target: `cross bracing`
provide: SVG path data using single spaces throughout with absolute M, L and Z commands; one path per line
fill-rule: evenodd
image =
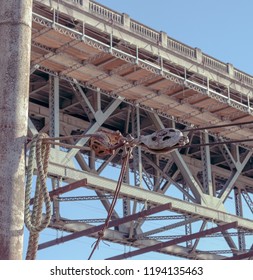
M 42 131 L 54 136 L 78 135 L 96 132 L 101 128 L 120 132 L 125 135 L 131 133 L 146 135 L 164 127 L 175 127 L 181 130 L 198 127 L 253 121 L 251 95 L 253 82 L 251 77 L 228 65 L 211 58 L 197 49 L 193 49 L 170 38 L 166 34 L 142 27 L 133 20 L 90 1 L 81 2 L 65 1 L 34 1 L 29 114 L 29 137 Z M 216 145 L 205 148 L 196 147 L 182 148 L 167 155 L 154 155 L 142 151 L 134 152 L 129 164 L 112 220 L 118 221 L 136 214 L 135 219 L 105 230 L 104 240 L 139 248 L 152 248 L 162 253 L 192 259 L 221 259 L 251 252 L 253 227 L 252 222 L 252 142 L 242 142 L 253 137 L 252 124 L 212 129 L 202 133 L 195 131 L 189 133 L 190 144 L 210 143 L 225 140 L 241 140 L 241 143 Z M 68 200 L 71 195 L 53 194 L 59 199 L 53 199 L 54 215 L 50 225 L 51 229 L 60 229 L 72 234 L 83 231 L 86 236 L 97 238 L 96 230 L 85 231 L 93 227 L 91 220 L 105 218 L 87 215 L 80 217 L 64 217 L 64 202 L 71 206 L 70 201 L 90 196 L 96 197 L 100 204 L 96 205 L 103 215 L 108 212 L 121 164 L 122 150 L 106 157 L 96 157 L 88 144 L 88 139 L 74 141 L 70 139 L 65 144 L 84 146 L 82 150 L 71 148 L 52 148 L 48 176 L 59 181 L 58 188 L 87 180 L 81 187 L 81 194 Z M 171 207 L 153 217 L 168 216 L 157 224 L 152 224 L 152 217 L 136 218 L 138 213 L 169 203 Z M 180 244 L 175 241 L 166 247 L 159 247 L 160 239 L 151 239 L 149 233 L 158 233 L 162 236 L 186 236 Z M 218 238 L 222 239 L 222 248 L 205 247 L 201 242 L 203 236 L 207 240 Z M 211 226 L 219 233 L 210 237 L 207 233 Z M 114 178 L 109 178 L 111 170 L 116 170 Z M 179 217 L 179 221 L 174 220 L 175 215 Z M 88 195 L 82 193 L 87 188 Z M 223 229 L 229 224 L 231 228 Z

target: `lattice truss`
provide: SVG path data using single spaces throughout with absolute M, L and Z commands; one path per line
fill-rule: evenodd
M 127 165 L 119 195 L 108 225 L 103 236 L 104 241 L 130 246 L 133 250 L 113 257 L 113 253 L 108 253 L 108 259 L 117 259 L 128 258 L 152 251 L 184 258 L 193 259 L 205 259 L 248 258 L 252 257 L 253 231 L 253 209 L 252 180 L 253 174 L 252 155 L 253 135 L 251 122 L 253 118 L 250 111 L 227 101 L 228 93 L 238 100 L 243 100 L 240 92 L 221 83 L 209 80 L 207 76 L 197 73 L 163 59 L 161 69 L 161 57 L 115 36 L 111 24 L 105 22 L 109 32 L 104 32 L 56 10 L 52 10 L 37 3 L 34 7 L 33 24 L 28 138 L 32 137 L 38 133 L 45 132 L 51 137 L 73 136 L 60 141 L 64 146 L 52 145 L 48 170 L 48 181 L 49 193 L 52 203 L 52 216 L 49 228 L 67 233 L 63 236 L 40 244 L 39 250 L 84 236 L 97 239 L 110 208 L 121 167 L 124 150 L 121 146 L 117 147 L 110 153 L 98 153 L 88 137 L 80 139 L 73 137 L 96 133 L 101 130 L 111 133 L 118 131 L 124 136 L 130 135 L 134 138 L 150 135 L 165 128 L 182 131 L 189 140 L 189 144 L 179 147 L 168 153 L 153 153 L 139 146 L 134 147 Z M 90 248 L 85 248 L 84 258 L 89 255 Z M 197 127 L 208 127 L 204 130 L 198 130 Z

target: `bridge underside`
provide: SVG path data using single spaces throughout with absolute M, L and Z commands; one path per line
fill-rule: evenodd
M 35 0 L 33 19 L 29 119 L 28 137 L 40 132 L 45 132 L 54 137 L 94 133 L 101 128 L 137 136 L 150 134 L 159 129 L 166 127 L 173 127 L 183 130 L 192 127 L 248 122 L 253 120 L 250 98 L 239 91 L 237 85 L 228 88 L 225 77 L 217 81 L 209 78 L 216 73 L 206 74 L 199 64 L 174 62 L 169 59 L 173 54 L 159 55 L 165 50 L 157 44 L 151 44 L 148 50 L 135 44 L 140 38 L 134 34 L 132 40 L 128 39 L 130 35 L 126 31 L 126 37 L 121 38 L 116 34 L 125 31 L 91 14 L 83 13 L 83 21 L 77 17 L 82 12 L 79 7 L 69 13 L 66 5 L 59 6 L 57 10 Z M 187 133 L 191 144 L 204 144 L 222 141 L 243 141 L 239 143 L 232 143 L 182 148 L 166 155 L 150 154 L 138 148 L 133 149 L 133 158 L 129 161 L 118 201 L 111 219 L 117 224 L 105 231 L 104 240 L 143 249 L 140 253 L 153 251 L 190 259 L 250 258 L 253 241 L 253 224 L 252 220 L 253 208 L 253 179 L 252 150 L 253 142 L 242 142 L 253 137 L 253 125 L 248 124 L 209 130 L 195 131 Z M 49 174 L 52 184 L 52 190 L 69 186 L 66 190 L 52 196 L 53 216 L 50 228 L 69 232 L 69 240 L 84 236 L 98 238 L 97 224 L 104 222 L 113 196 L 122 161 L 122 150 L 117 150 L 115 154 L 98 158 L 88 145 L 88 139 L 82 139 L 77 141 L 69 140 L 63 143 L 86 147 L 81 150 L 73 148 L 51 148 Z M 100 215 L 93 211 L 69 215 L 66 206 L 71 207 L 75 201 L 82 201 L 83 206 L 93 202 Z M 40 244 L 40 249 L 58 244 L 62 241 L 58 239 L 48 244 Z M 159 209 L 159 213 L 144 215 L 142 211 Z M 170 207 L 156 208 L 169 203 Z M 132 256 L 125 254 L 124 258 Z

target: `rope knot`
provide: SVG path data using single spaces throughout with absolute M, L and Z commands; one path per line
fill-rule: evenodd
M 103 238 L 104 236 L 104 232 L 103 231 L 99 231 L 98 234 L 98 235 L 99 238 Z

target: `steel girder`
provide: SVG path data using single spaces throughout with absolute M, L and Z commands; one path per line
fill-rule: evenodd
M 65 27 L 53 21 L 34 14 L 34 21 L 38 24 L 44 25 L 43 29 L 33 35 L 33 40 L 48 32 L 54 27 L 61 33 L 72 39 L 58 48 L 50 48 L 42 44 L 35 46 L 48 53 L 47 56 L 38 57 L 31 70 L 31 74 L 43 72 L 50 76 L 54 76 L 54 87 L 50 91 L 50 110 L 44 106 L 30 102 L 29 134 L 33 135 L 38 132 L 32 120 L 32 115 L 44 118 L 46 122 L 43 131 L 50 131 L 50 135 L 71 135 L 73 127 L 80 129 L 85 133 L 93 133 L 103 126 L 111 127 L 107 122 L 110 118 L 116 118 L 116 110 L 121 111 L 120 106 L 126 102 L 129 106 L 124 129 L 125 134 L 134 129 L 136 136 L 145 131 L 164 128 L 164 121 L 168 125 L 167 119 L 172 117 L 163 112 L 182 105 L 175 97 L 183 92 L 179 91 L 171 98 L 173 105 L 165 105 L 159 116 L 147 106 L 142 106 L 141 102 L 146 102 L 167 91 L 151 91 L 135 102 L 130 101 L 118 96 L 127 91 L 150 81 L 158 75 L 162 75 L 172 82 L 170 89 L 187 81 L 188 90 L 194 88 L 199 94 L 193 97 L 189 97 L 189 103 L 203 95 L 227 104 L 227 98 L 222 97 L 211 89 L 209 85 L 202 87 L 189 80 L 168 72 L 162 67 L 146 62 L 138 57 L 127 54 L 113 47 L 111 38 L 109 46 L 91 38 L 77 31 Z M 106 230 L 105 239 L 117 243 L 131 245 L 138 248 L 148 247 L 161 243 L 148 239 L 150 235 L 182 226 L 186 228 L 186 236 L 182 242 L 188 242 L 192 236 L 196 238 L 195 242 L 188 247 L 174 245 L 160 249 L 161 252 L 187 258 L 212 259 L 221 259 L 225 257 L 198 249 L 201 234 L 210 221 L 223 229 L 225 242 L 234 256 L 244 250 L 243 245 L 237 244 L 221 226 L 235 222 L 234 226 L 238 228 L 238 235 L 244 231 L 253 232 L 252 219 L 246 219 L 240 209 L 237 216 L 226 211 L 224 205 L 235 186 L 241 190 L 236 197 L 243 195 L 252 211 L 252 200 L 249 187 L 252 187 L 252 178 L 248 176 L 243 176 L 242 172 L 247 163 L 251 158 L 252 152 L 244 147 L 244 156 L 239 156 L 239 146 L 235 144 L 237 152 L 233 151 L 231 147 L 223 146 L 222 152 L 226 167 L 212 164 L 211 152 L 209 148 L 203 148 L 200 157 L 195 157 L 189 152 L 175 151 L 168 157 L 151 157 L 138 151 L 135 155 L 135 162 L 130 166 L 120 193 L 120 199 L 124 198 L 123 215 L 119 210 L 114 212 L 113 219 L 118 220 L 122 216 L 126 218 L 135 213 L 137 204 L 148 209 L 152 207 L 171 203 L 170 212 L 184 214 L 186 218 L 183 222 L 162 225 L 150 230 L 145 229 L 145 221 L 131 221 L 123 226 L 113 229 Z M 71 184 L 83 180 L 87 180 L 86 188 L 94 190 L 106 212 L 110 205 L 110 198 L 104 198 L 104 194 L 113 194 L 115 189 L 116 181 L 101 176 L 102 171 L 107 168 L 110 163 L 121 164 L 116 154 L 107 159 L 98 167 L 94 159 L 94 154 L 87 148 L 87 152 L 83 154 L 76 148 L 65 151 L 53 149 L 49 167 L 49 176 Z M 61 52 L 83 41 L 90 47 L 103 52 L 91 55 L 86 62 L 78 61 L 65 70 L 58 72 L 40 65 L 46 59 L 53 59 Z M 84 66 L 88 69 L 94 69 L 92 63 L 97 60 L 105 58 L 108 53 L 127 62 L 127 65 L 120 66 L 112 71 L 96 76 L 85 83 L 67 76 Z M 119 78 L 116 71 L 130 69 L 132 65 L 136 65 L 141 69 L 151 72 L 148 76 L 141 78 L 134 83 L 129 81 L 115 90 L 107 91 L 100 89 L 94 84 L 112 76 Z M 59 85 L 60 81 L 67 81 L 71 86 L 77 102 L 73 106 L 80 105 L 87 120 L 63 112 L 57 102 L 59 95 Z M 67 223 L 60 215 L 61 202 L 58 207 L 57 219 L 51 222 L 50 227 L 54 229 L 64 228 L 65 231 L 77 233 L 93 226 L 83 223 Z M 188 230 L 188 225 L 193 225 L 198 220 L 202 225 L 198 227 L 199 235 Z M 220 176 L 225 183 L 218 191 L 215 187 L 215 176 Z M 183 195 L 188 201 L 178 198 L 169 191 L 176 184 L 182 199 Z M 135 183 L 131 185 L 129 176 L 132 167 L 136 176 Z M 85 145 L 89 139 L 75 141 L 71 140 L 71 144 Z M 205 133 L 202 139 L 203 143 L 209 143 L 210 134 Z M 103 95 L 111 98 L 108 106 L 103 105 Z M 83 92 L 86 88 L 91 91 L 95 101 Z M 202 111 L 193 106 L 193 114 L 202 115 Z M 142 187 L 136 187 L 142 179 L 149 182 Z M 58 185 L 53 196 L 58 196 L 62 186 Z M 239 107 L 236 102 L 231 101 L 231 107 Z M 238 110 L 245 111 L 248 107 L 242 105 Z M 89 232 L 89 236 L 96 238 L 97 234 Z M 142 167 L 146 161 L 145 176 Z M 32 95 L 37 94 L 38 90 L 33 90 Z M 181 124 L 186 124 L 185 120 L 181 120 Z M 103 70 L 103 62 L 99 70 Z M 192 135 L 192 140 L 197 136 Z M 79 165 L 77 168 L 75 159 Z
M 193 182 L 188 178 L 195 178 L 191 170 L 202 170 L 203 166 L 201 160 L 193 159 L 187 156 L 181 155 L 178 151 L 175 155 L 171 157 L 172 162 L 174 161 L 178 167 L 178 174 L 182 174 L 183 178 L 186 178 L 185 183 L 191 191 L 197 184 L 199 197 L 205 197 L 198 203 L 191 203 L 168 196 L 159 192 L 159 188 L 156 187 L 157 192 L 151 191 L 141 188 L 134 188 L 128 184 L 123 184 L 121 190 L 121 196 L 130 201 L 137 201 L 143 204 L 147 203 L 150 205 L 162 205 L 168 202 L 172 204 L 171 211 L 178 213 L 182 213 L 190 217 L 196 217 L 193 219 L 186 219 L 181 225 L 186 225 L 197 220 L 204 220 L 214 222 L 218 224 L 223 223 L 229 223 L 233 221 L 238 221 L 238 231 L 244 230 L 253 231 L 252 221 L 224 212 L 223 208 L 217 209 L 215 205 L 209 204 L 209 197 L 204 192 L 199 180 Z M 64 162 L 68 154 L 53 149 L 52 152 L 61 154 L 60 156 L 51 158 L 51 162 L 49 168 L 49 175 L 55 177 L 60 178 L 67 182 L 73 182 L 84 179 L 88 182 L 87 187 L 95 190 L 98 196 L 102 193 L 113 193 L 114 191 L 116 182 L 106 178 L 99 176 L 99 166 L 97 174 L 91 171 L 91 169 L 84 171 L 73 169 L 71 162 L 74 158 L 74 154 L 68 162 L 71 165 L 69 166 Z M 241 180 L 244 186 L 249 184 L 251 180 L 244 176 L 240 175 L 239 171 L 233 172 L 232 173 L 217 166 L 211 166 L 212 171 L 216 172 L 221 175 L 227 176 L 228 185 L 231 185 L 231 190 L 234 183 Z M 205 254 L 196 251 L 198 242 L 195 242 L 188 254 L 188 258 L 202 258 L 206 258 Z M 237 166 L 238 170 L 242 170 L 247 161 L 250 157 L 250 151 L 241 160 L 237 159 L 235 166 Z M 74 223 L 64 226 L 64 230 L 74 232 L 79 230 L 80 226 Z M 157 169 L 158 174 L 163 174 L 163 176 L 169 183 L 170 177 L 160 169 L 158 160 L 156 168 L 154 163 L 151 165 Z M 153 115 L 151 119 L 159 129 L 158 123 L 162 123 L 160 119 L 157 115 Z M 49 226 L 53 228 L 58 228 L 57 223 L 62 223 L 60 218 Z M 31 133 L 36 133 L 36 129 L 30 120 L 29 125 Z M 124 238 L 114 242 L 119 243 L 126 243 L 130 242 Z M 114 240 L 108 236 L 115 236 L 110 229 L 107 236 L 108 240 Z M 139 233 L 135 236 L 145 236 L 145 232 L 142 231 L 140 226 Z M 170 254 L 181 255 L 176 253 L 177 249 L 174 251 L 169 249 Z M 107 206 L 101 201 L 104 205 L 105 209 L 108 209 L 110 201 L 107 201 Z M 221 205 L 224 203 L 217 198 L 216 203 Z M 223 257 L 217 255 L 211 257 L 219 259 Z M 223 187 L 223 192 L 227 191 L 227 197 L 230 192 Z M 103 168 L 110 163 L 110 160 L 107 160 Z M 151 241 L 145 241 L 146 247 Z M 232 244 L 230 240 L 226 237 L 227 242 Z M 120 102 L 112 108 L 116 109 Z M 83 161 L 86 162 L 82 155 L 80 155 Z M 239 252 L 235 250 L 233 245 L 233 252 Z M 118 219 L 116 212 L 114 217 Z M 159 232 L 158 228 L 153 232 Z M 131 236 L 134 237 L 132 229 Z M 165 230 L 171 227 L 164 227 Z M 137 242 L 134 246 L 139 246 Z M 196 194 L 192 192 L 191 196 Z M 56 161 L 55 158 L 61 159 Z M 152 189 L 155 189 L 155 181 L 154 186 Z M 186 257 L 183 253 L 181 256 Z M 106 121 L 105 117 L 102 121 Z M 145 154 L 141 157 L 145 158 Z M 192 182 L 189 184 L 186 182 Z

